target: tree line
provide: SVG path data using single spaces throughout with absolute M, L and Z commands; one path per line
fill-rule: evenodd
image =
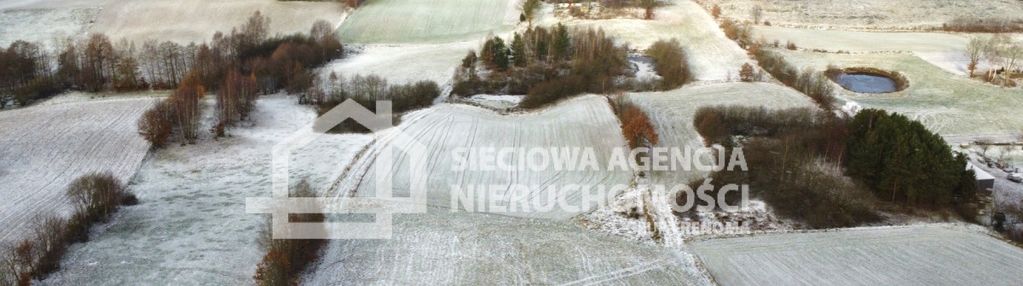
M 382 100 L 391 101 L 392 123 L 397 125 L 402 113 L 418 109 L 429 107 L 441 93 L 439 86 L 433 81 L 421 81 L 403 84 L 391 84 L 385 79 L 375 75 L 362 76 L 356 75 L 349 78 L 345 78 L 332 72 L 325 83 L 316 82 L 299 101 L 305 104 L 316 105 L 319 115 L 323 115 L 346 100 L 353 100 L 369 110 L 376 112 L 376 102 Z M 346 120 L 331 128 L 330 132 L 339 133 L 353 132 L 358 133 L 366 133 L 372 130 L 352 120 Z
M 292 93 L 305 92 L 313 86 L 316 76 L 311 69 L 343 56 L 343 46 L 334 36 L 330 24 L 324 21 L 315 22 L 308 34 L 298 34 L 282 36 L 270 36 L 268 32 L 270 20 L 257 11 L 241 26 L 232 30 L 230 34 L 216 33 L 212 39 L 213 45 L 200 44 L 188 58 L 196 59 L 180 65 L 168 60 L 155 78 L 161 78 L 176 87 L 171 95 L 146 112 L 138 123 L 139 133 L 156 147 L 166 146 L 175 136 L 180 143 L 194 143 L 198 137 L 202 107 L 200 100 L 209 92 L 216 92 L 215 104 L 217 120 L 210 131 L 217 136 L 225 136 L 228 127 L 248 117 L 258 95 L 277 92 L 282 90 Z M 180 78 L 177 71 L 182 71 Z

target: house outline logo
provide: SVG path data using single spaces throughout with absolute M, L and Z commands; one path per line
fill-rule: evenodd
M 272 197 L 246 197 L 246 212 L 252 214 L 270 214 L 272 239 L 390 239 L 393 234 L 393 215 L 397 213 L 423 213 L 427 212 L 426 147 L 394 126 L 391 101 L 377 101 L 375 113 L 350 99 L 336 106 L 321 116 L 310 126 L 292 134 L 282 142 L 275 145 L 272 151 Z M 372 153 L 372 161 L 367 168 L 373 168 L 374 187 L 372 196 L 348 196 L 348 192 L 341 192 L 338 197 L 303 198 L 290 196 L 289 160 L 292 152 L 313 142 L 347 119 L 352 119 L 369 129 L 376 137 L 367 153 Z M 329 214 L 373 214 L 373 222 L 329 222 L 303 222 L 289 222 L 290 214 L 306 214 L 310 213 Z M 393 149 L 400 149 L 405 155 L 402 162 L 408 164 L 408 197 L 395 197 L 392 174 L 395 161 Z M 348 170 L 355 173 L 359 170 Z

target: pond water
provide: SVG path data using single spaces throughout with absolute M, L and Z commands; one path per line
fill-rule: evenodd
M 859 93 L 888 93 L 897 91 L 897 83 L 892 79 L 881 75 L 866 73 L 844 73 L 839 75 L 838 75 L 835 81 L 844 88 Z

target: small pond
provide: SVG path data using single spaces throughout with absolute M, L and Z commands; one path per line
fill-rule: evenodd
M 869 73 L 841 73 L 834 78 L 835 81 L 844 88 L 859 93 L 888 93 L 898 91 L 898 87 L 897 83 L 894 79 L 881 75 Z

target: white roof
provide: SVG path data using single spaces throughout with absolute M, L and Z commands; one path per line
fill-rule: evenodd
M 974 165 L 970 162 L 968 162 L 967 165 L 966 170 L 970 170 L 971 168 L 974 170 L 976 177 L 977 180 L 993 180 L 996 178 L 987 172 L 980 168 Z

